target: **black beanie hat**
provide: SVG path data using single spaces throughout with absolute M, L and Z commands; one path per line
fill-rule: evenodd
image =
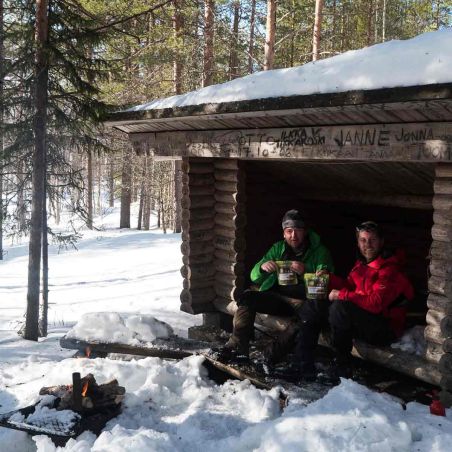
M 305 222 L 302 215 L 299 210 L 294 209 L 287 211 L 284 215 L 282 221 L 282 227 L 283 229 L 288 228 L 305 228 Z

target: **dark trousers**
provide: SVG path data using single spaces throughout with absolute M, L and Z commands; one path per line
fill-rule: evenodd
M 304 302 L 300 299 L 286 296 L 272 290 L 264 291 L 255 291 L 247 290 L 242 295 L 237 303 L 238 307 L 233 320 L 233 333 L 231 338 L 231 342 L 245 348 L 249 345 L 253 332 L 255 317 L 257 312 L 262 313 L 281 316 L 295 316 Z
M 381 314 L 373 314 L 348 301 L 335 301 L 331 303 L 327 300 L 317 300 L 307 302 L 300 308 L 301 328 L 297 340 L 297 357 L 302 366 L 312 367 L 314 363 L 314 354 L 321 329 L 330 323 L 332 345 L 335 350 L 339 360 L 349 360 L 354 338 L 359 339 L 374 345 L 389 345 L 395 338 L 388 319 Z

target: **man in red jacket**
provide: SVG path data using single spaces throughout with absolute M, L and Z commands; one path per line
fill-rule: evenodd
M 350 362 L 353 338 L 357 338 L 375 345 L 388 345 L 403 332 L 406 312 L 405 301 L 413 298 L 414 293 L 412 285 L 401 269 L 401 256 L 387 251 L 384 247 L 384 240 L 381 230 L 377 224 L 368 220 L 357 227 L 356 232 L 359 257 L 345 281 L 330 274 L 330 287 L 334 287 L 329 294 L 329 300 L 315 300 L 304 304 L 300 313 L 302 324 L 297 346 L 298 358 L 301 364 L 301 372 L 310 378 L 315 374 L 314 361 L 314 353 L 321 327 L 327 318 L 331 328 L 332 345 L 336 352 L 335 373 L 337 377 L 350 377 L 352 372 Z

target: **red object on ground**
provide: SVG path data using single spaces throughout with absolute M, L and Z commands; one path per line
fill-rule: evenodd
M 444 405 L 440 401 L 438 396 L 437 391 L 432 391 L 432 402 L 430 405 L 430 413 L 434 415 L 441 416 L 446 416 L 445 409 Z

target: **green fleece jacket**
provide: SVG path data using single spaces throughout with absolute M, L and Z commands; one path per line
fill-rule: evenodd
M 334 272 L 333 262 L 330 254 L 327 248 L 321 243 L 319 235 L 310 229 L 308 232 L 309 245 L 303 256 L 299 260 L 305 264 L 305 273 L 314 273 L 320 270 L 325 269 L 330 272 Z M 259 291 L 265 291 L 271 288 L 277 281 L 277 272 L 269 273 L 261 270 L 261 265 L 270 260 L 275 261 L 282 260 L 285 252 L 288 246 L 284 240 L 275 243 L 268 251 L 259 262 L 256 263 L 251 272 L 251 278 L 252 282 L 260 286 Z

